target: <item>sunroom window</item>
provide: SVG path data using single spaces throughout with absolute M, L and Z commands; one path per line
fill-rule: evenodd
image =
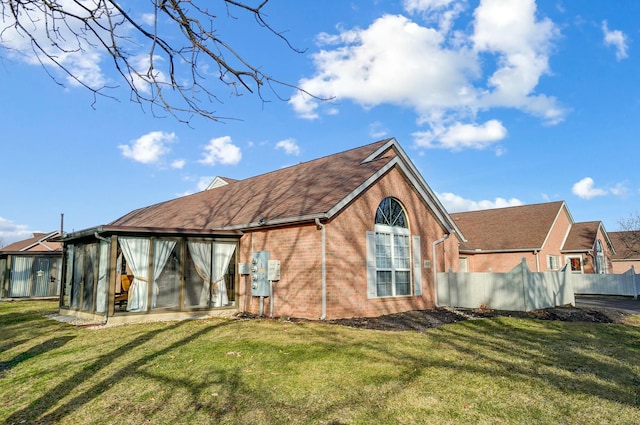
M 411 282 L 412 276 L 411 238 L 406 214 L 401 204 L 395 199 L 390 197 L 384 199 L 378 206 L 375 217 L 375 231 L 367 233 L 369 297 L 383 297 L 408 296 L 412 294 Z M 414 280 L 415 288 L 415 295 L 421 295 L 421 288 L 419 276 L 419 237 L 414 235 L 414 264 L 417 260 L 417 276 Z

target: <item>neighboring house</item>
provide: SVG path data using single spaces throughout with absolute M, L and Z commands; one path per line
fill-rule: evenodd
M 613 273 L 612 268 L 612 257 L 615 253 L 614 247 L 601 221 L 593 221 L 589 222 L 582 222 L 573 224 L 567 238 L 562 247 L 561 252 L 564 257 L 564 263 L 570 267 L 572 272 L 592 274 L 606 274 Z
M 53 240 L 60 235 L 59 231 L 49 233 L 34 233 L 31 238 L 13 243 L 0 250 L 0 298 L 31 298 L 54 297 L 59 295 L 62 267 L 62 244 Z
M 133 211 L 107 225 L 65 235 L 65 273 L 60 313 L 79 316 L 107 317 L 110 322 L 242 311 L 270 315 L 318 319 L 369 316 L 434 307 L 434 280 L 436 272 L 458 267 L 458 245 L 464 237 L 395 138 L 378 142 L 243 180 L 220 179 L 208 190 Z
M 612 257 L 611 261 L 612 265 L 612 273 L 621 274 L 629 271 L 633 265 L 635 273 L 640 273 L 640 231 L 620 231 L 618 232 L 609 232 L 608 234 L 615 248 L 615 253 Z
M 610 273 L 610 258 L 615 251 L 601 222 L 575 223 L 564 200 L 553 202 L 457 213 L 450 215 L 468 240 L 459 246 L 460 258 L 460 271 L 479 272 L 506 272 L 519 265 L 524 257 L 530 270 L 538 272 L 558 270 L 568 263 L 574 272 L 585 273 Z

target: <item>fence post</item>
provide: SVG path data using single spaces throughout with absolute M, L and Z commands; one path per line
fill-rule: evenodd
M 637 279 L 634 265 L 631 265 L 631 269 L 633 280 L 633 286 L 635 290 L 635 292 L 634 299 L 636 300 L 640 299 L 638 298 L 640 291 L 640 285 Z
M 526 271 L 527 273 L 526 258 L 522 256 L 521 267 L 521 276 L 522 280 L 523 296 L 523 302 L 524 312 L 528 311 L 527 306 L 527 280 Z

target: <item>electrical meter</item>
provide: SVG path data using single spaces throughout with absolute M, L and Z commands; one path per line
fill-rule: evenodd
M 268 276 L 269 251 L 257 251 L 252 253 L 251 272 L 252 290 L 251 292 L 252 296 L 268 297 L 270 292 L 270 286 Z

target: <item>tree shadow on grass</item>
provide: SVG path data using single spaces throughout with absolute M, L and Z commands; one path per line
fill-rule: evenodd
M 117 370 L 115 374 L 110 376 L 95 383 L 81 394 L 76 396 L 60 405 L 57 405 L 78 387 L 92 381 L 97 372 L 119 361 L 125 354 L 154 339 L 161 338 L 161 334 L 169 332 L 183 326 L 186 322 L 177 322 L 173 325 L 142 334 L 128 343 L 100 356 L 93 362 L 85 366 L 72 376 L 50 389 L 23 409 L 18 410 L 5 419 L 4 424 L 10 424 L 31 422 L 44 423 L 56 423 L 69 414 L 82 408 L 118 382 L 130 377 L 137 370 L 146 365 L 155 358 L 179 347 L 231 322 L 220 322 L 194 333 L 159 350 L 154 350 Z M 55 409 L 46 414 L 46 412 L 55 407 Z
M 438 330 L 438 340 L 440 344 L 447 345 L 460 352 L 481 360 L 478 364 L 490 364 L 489 368 L 477 367 L 475 371 L 482 374 L 501 374 L 505 377 L 531 383 L 542 383 L 556 387 L 560 390 L 583 394 L 635 407 L 640 406 L 640 376 L 636 370 L 640 357 L 636 354 L 639 346 L 637 328 L 597 324 L 594 334 L 589 335 L 582 326 L 541 327 L 533 326 L 520 327 L 503 320 L 480 320 L 466 322 L 460 327 L 446 327 Z M 475 366 L 464 366 L 470 370 Z
M 60 336 L 62 337 L 51 338 L 31 348 L 24 352 L 17 355 L 12 359 L 6 362 L 0 362 L 0 378 L 4 377 L 5 372 L 22 362 L 56 349 L 64 345 L 76 337 L 70 336 Z M 19 341 L 17 340 L 15 345 L 19 345 Z

